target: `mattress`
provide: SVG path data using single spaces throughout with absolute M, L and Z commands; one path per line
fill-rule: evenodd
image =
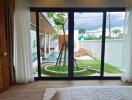
M 46 89 L 45 94 L 44 92 L 43 100 L 132 100 L 132 86 L 81 86 L 77 87 L 73 87 L 59 88 L 51 88 Z M 50 98 L 47 97 L 50 96 Z

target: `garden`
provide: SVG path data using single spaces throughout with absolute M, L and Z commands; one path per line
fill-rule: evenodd
M 77 64 L 79 68 L 79 69 L 74 65 L 75 66 L 74 69 L 74 75 L 77 76 L 83 77 L 84 76 L 91 76 L 95 74 L 96 73 L 98 73 L 99 75 L 100 71 L 100 67 L 101 69 L 100 64 L 102 63 L 98 60 L 79 60 L 78 62 L 77 60 Z M 64 77 L 68 75 L 68 65 L 64 66 L 66 67 L 62 66 L 49 65 L 48 67 L 46 66 L 47 67 L 43 66 L 42 68 L 42 72 L 41 73 L 49 77 Z M 113 74 L 115 73 L 119 73 L 121 72 L 119 68 L 110 64 L 105 63 L 104 66 L 104 72 L 107 73 Z

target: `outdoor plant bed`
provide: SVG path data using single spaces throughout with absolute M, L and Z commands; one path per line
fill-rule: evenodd
M 52 66 L 50 65 L 48 66 L 42 67 L 42 74 L 45 74 L 52 77 L 64 77 L 68 75 L 68 70 L 66 65 L 66 67 L 60 66 L 59 69 L 56 65 L 56 68 L 53 64 Z M 79 71 L 75 66 L 74 71 L 75 69 L 74 74 L 76 76 L 82 76 L 91 75 L 95 73 L 99 73 L 99 71 L 88 67 L 83 67 L 79 68 Z
M 49 65 L 51 66 L 46 66 L 44 67 L 44 71 L 49 74 L 56 75 L 68 75 L 68 69 L 66 65 L 66 67 L 60 66 L 59 67 L 57 66 L 51 65 L 53 66 Z M 75 66 L 75 70 L 74 73 L 77 74 L 81 74 L 86 72 L 87 70 L 87 68 L 81 68 L 77 69 Z
M 74 69 L 74 75 L 77 76 L 83 77 L 84 76 L 90 76 L 96 74 L 94 73 L 98 73 L 99 75 L 100 71 L 100 61 L 98 60 L 88 60 L 90 61 L 84 60 L 78 60 L 77 63 L 79 67 L 79 71 L 75 66 Z M 61 66 L 59 66 L 59 69 L 57 65 L 55 68 L 55 65 L 46 65 L 48 66 L 43 66 L 41 72 L 43 74 L 48 76 L 49 77 L 67 77 L 68 75 L 68 71 L 67 73 L 68 69 L 68 66 L 66 65 L 65 67 Z M 113 74 L 115 73 L 119 73 L 121 72 L 120 69 L 115 66 L 105 63 L 104 72 Z

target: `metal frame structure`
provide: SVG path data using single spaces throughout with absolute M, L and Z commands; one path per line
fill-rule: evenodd
M 125 11 L 125 8 L 121 7 L 122 8 L 41 8 L 31 7 L 30 10 L 32 12 L 36 12 L 36 27 L 37 25 L 36 29 L 37 43 L 37 49 L 38 65 L 38 77 L 35 77 L 35 80 L 114 80 L 121 79 L 121 77 L 113 76 L 104 76 L 104 66 L 105 50 L 105 42 L 106 26 L 106 13 L 109 12 L 121 12 Z M 68 22 L 69 20 L 68 27 L 68 34 L 69 32 L 68 39 L 68 52 L 69 50 L 68 55 L 68 76 L 66 77 L 42 77 L 41 75 L 41 71 L 40 56 L 40 52 L 39 35 L 39 12 L 67 12 L 68 14 Z M 73 35 L 74 31 L 74 13 L 77 12 L 99 12 L 103 13 L 102 30 L 102 38 L 101 53 L 100 76 L 94 76 L 78 77 L 74 77 L 74 72 L 73 74 L 74 68 L 74 33 Z

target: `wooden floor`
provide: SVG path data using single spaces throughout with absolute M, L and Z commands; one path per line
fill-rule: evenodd
M 22 84 L 20 85 L 16 85 L 12 87 L 7 91 L 3 93 L 0 94 L 0 100 L 42 100 L 42 98 L 45 88 L 50 88 L 55 87 L 53 88 L 64 87 L 79 86 L 96 86 L 94 85 L 99 86 L 97 85 L 102 86 L 106 85 L 109 86 L 114 86 L 112 85 L 121 86 L 132 85 L 132 84 L 127 84 L 122 82 L 118 80 L 103 80 L 105 81 L 97 80 L 89 80 L 85 81 L 83 80 L 81 81 L 36 81 L 33 83 L 31 83 L 26 85 Z

